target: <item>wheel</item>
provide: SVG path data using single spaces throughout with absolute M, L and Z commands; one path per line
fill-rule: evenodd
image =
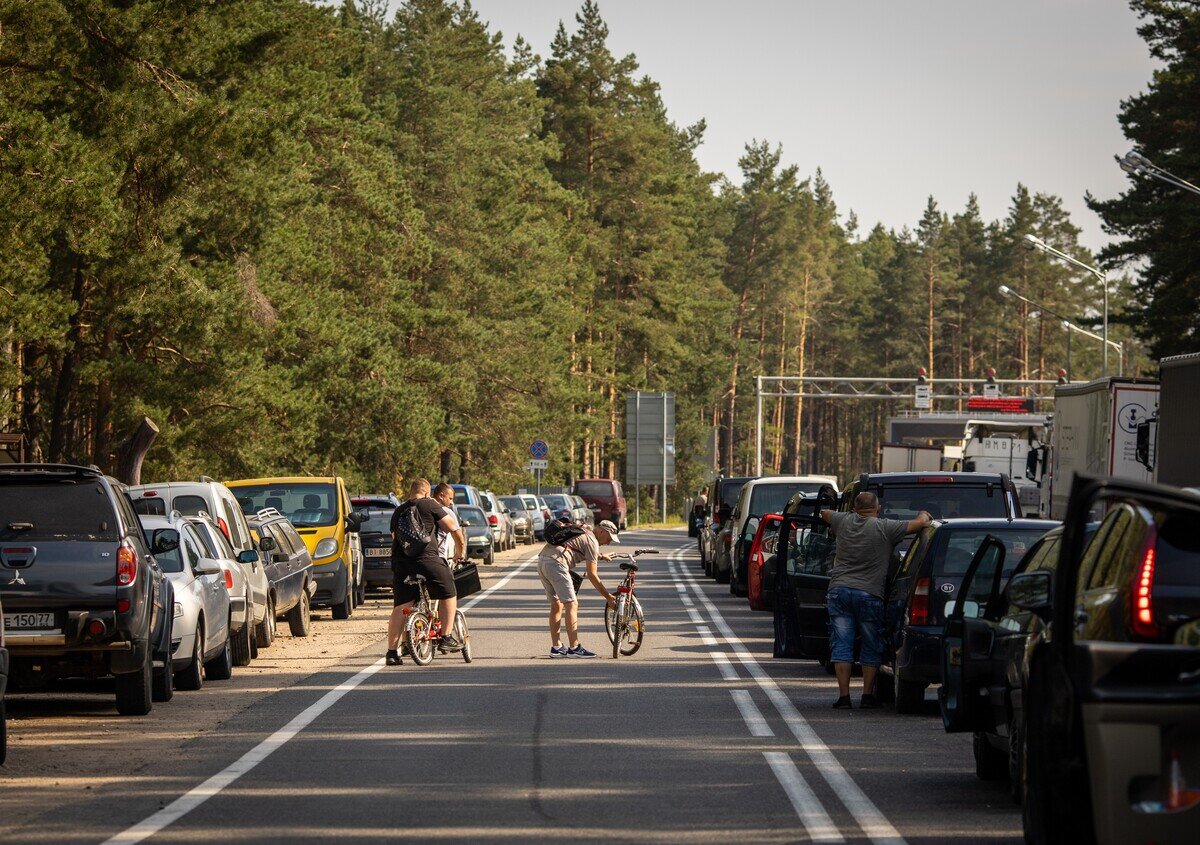
M 731 574 L 728 568 L 723 571 L 717 570 L 714 565 L 714 573 L 715 579 L 718 584 L 726 584 L 730 582 L 731 578 Z
M 274 638 L 276 624 L 275 601 L 273 595 L 268 595 L 266 610 L 263 620 L 256 626 L 255 635 L 257 648 L 269 648 Z
M 248 612 L 248 619 L 237 632 L 231 632 L 232 641 L 233 665 L 240 666 L 248 666 L 253 658 L 254 646 L 254 638 L 252 630 L 252 612 Z
M 232 676 L 233 668 L 233 652 L 230 636 L 227 634 L 224 646 L 220 654 L 205 664 L 205 677 L 210 680 L 227 680 Z
M 620 653 L 625 656 L 631 656 L 639 650 L 644 636 L 644 615 L 639 601 L 633 596 L 632 601 L 632 612 L 628 613 L 623 628 L 623 636 L 620 640 L 621 644 Z
M 409 652 L 417 665 L 424 666 L 432 662 L 435 650 L 432 641 L 429 637 L 431 626 L 431 620 L 424 612 L 414 611 L 409 616 L 405 626 L 404 636 L 407 643 Z
M 192 691 L 201 689 L 205 679 L 205 671 L 202 659 L 204 648 L 204 631 L 202 621 L 198 621 L 191 659 L 188 666 L 176 673 L 175 684 L 178 689 Z
M 1007 755 L 994 748 L 985 734 L 976 732 L 973 737 L 973 751 L 977 778 L 983 781 L 996 781 L 1006 778 L 1008 771 L 1008 764 Z
M 924 695 L 926 684 L 904 680 L 898 667 L 893 666 L 893 696 L 895 704 L 895 712 L 899 714 L 911 714 L 918 713 L 924 708 Z
M 625 624 L 620 615 L 623 609 L 618 606 L 612 626 L 612 632 L 610 636 L 612 647 L 612 653 L 613 659 L 618 659 L 620 655 L 620 644 L 624 636 L 624 630 Z M 618 605 L 622 604 L 619 600 Z
M 345 620 L 350 618 L 353 613 L 353 588 L 351 583 L 348 578 L 345 588 L 344 598 L 340 603 L 332 607 L 332 618 L 336 620 Z
M 355 596 L 356 606 L 360 606 L 366 603 L 366 586 L 365 581 L 358 585 L 355 591 Z
M 878 700 L 884 704 L 890 704 L 894 703 L 894 685 L 890 677 L 880 672 L 876 675 L 875 694 Z
M 627 530 L 627 524 L 625 520 L 622 520 L 618 527 L 618 532 L 623 532 Z
M 6 757 L 7 739 L 6 716 L 6 710 L 3 698 L 0 698 L 0 765 L 4 764 Z
M 152 699 L 154 703 L 167 702 L 173 698 L 174 688 L 174 674 L 171 668 L 171 650 L 170 645 L 173 634 L 173 618 L 169 617 L 165 623 L 164 641 L 165 649 L 157 658 L 162 664 L 163 668 L 154 670 L 152 685 Z
M 292 637 L 308 637 L 311 631 L 311 601 L 306 584 L 302 590 L 300 601 L 287 613 L 287 619 Z
M 1019 805 L 1023 802 L 1024 790 L 1025 765 L 1024 752 L 1024 726 L 1019 714 L 1013 713 L 1009 716 L 1008 729 L 1009 744 L 1008 755 L 1008 763 L 1010 795 L 1014 803 Z
M 473 662 L 473 659 L 470 642 L 470 634 L 463 612 L 461 610 L 456 611 L 455 622 L 455 636 L 463 645 L 461 652 L 464 662 L 469 663 Z
M 486 565 L 490 565 L 494 564 L 495 556 L 494 552 L 490 547 L 486 553 L 483 559 L 483 563 Z
M 148 648 L 141 667 L 136 671 L 115 676 L 116 702 L 118 713 L 124 716 L 139 716 L 148 714 L 152 708 L 153 669 L 151 653 Z
M 250 643 L 250 652 L 251 660 L 257 659 L 259 649 L 255 633 L 252 630 L 249 637 Z M 252 623 L 253 616 L 251 614 L 250 621 L 247 622 L 248 628 Z

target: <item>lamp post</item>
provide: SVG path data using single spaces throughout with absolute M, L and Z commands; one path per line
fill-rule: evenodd
M 1200 187 L 1193 184 L 1155 165 L 1135 150 L 1131 150 L 1122 158 L 1118 159 L 1119 166 L 1126 172 L 1135 176 L 1147 176 L 1158 179 L 1174 187 L 1200 195 Z
M 1109 372 L 1108 361 L 1108 347 L 1113 344 L 1108 340 L 1109 302 L 1108 284 L 1106 274 L 1100 269 L 1084 263 L 1065 253 L 1047 244 L 1032 234 L 1028 232 L 1024 237 L 1024 241 L 1028 249 L 1037 249 L 1064 262 L 1093 274 L 1101 283 L 1103 290 L 1103 375 L 1107 376 Z
M 1123 344 L 1107 340 L 1100 335 L 1077 326 L 1068 319 L 1037 302 L 1025 297 L 1006 285 L 1000 285 L 999 290 L 1002 295 L 1018 299 L 1061 321 L 1063 328 L 1068 331 L 1067 340 L 1067 370 L 1069 379 L 1072 372 L 1071 365 L 1071 333 L 1074 332 L 1102 342 L 1106 351 L 1109 345 L 1115 347 L 1119 355 L 1119 373 L 1123 376 L 1123 363 L 1124 357 Z

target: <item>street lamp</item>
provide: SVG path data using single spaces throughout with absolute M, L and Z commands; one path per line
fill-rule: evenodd
M 1037 302 L 1025 297 L 1006 285 L 1000 285 L 999 290 L 1002 295 L 1018 299 L 1061 321 L 1063 328 L 1068 331 L 1067 340 L 1067 370 L 1069 379 L 1071 372 L 1071 333 L 1074 332 L 1102 342 L 1106 351 L 1109 345 L 1115 347 L 1119 355 L 1119 373 L 1123 376 L 1123 345 L 1106 339 L 1073 323 L 1068 319 Z
M 1046 243 L 1030 233 L 1024 235 L 1024 241 L 1027 248 L 1040 250 L 1053 257 L 1093 274 L 1101 283 L 1103 290 L 1103 373 L 1106 377 L 1109 373 L 1108 362 L 1108 347 L 1113 344 L 1108 338 L 1109 306 L 1108 282 L 1105 273 L 1100 269 L 1084 263 Z
M 1131 150 L 1122 158 L 1118 159 L 1119 166 L 1126 172 L 1135 176 L 1150 176 L 1180 189 L 1200 195 L 1200 188 L 1193 184 L 1155 165 L 1135 150 Z

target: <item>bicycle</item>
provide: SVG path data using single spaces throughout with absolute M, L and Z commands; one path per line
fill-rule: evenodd
M 613 658 L 617 659 L 620 655 L 631 656 L 639 650 L 644 636 L 644 616 L 642 608 L 635 594 L 636 575 L 638 567 L 634 559 L 643 554 L 653 554 L 658 551 L 654 549 L 638 549 L 628 554 L 614 554 L 611 559 L 625 559 L 619 567 L 627 573 L 625 579 L 617 589 L 615 605 L 606 606 L 605 617 L 606 632 L 613 646 Z
M 406 611 L 407 618 L 403 635 L 409 653 L 416 664 L 422 667 L 431 663 L 436 653 L 447 653 L 441 642 L 443 635 L 436 602 L 429 597 L 425 577 L 419 574 L 406 577 L 405 583 L 418 587 L 420 596 L 414 607 Z M 470 643 L 470 636 L 464 614 L 458 609 L 455 615 L 455 634 L 462 644 L 461 653 L 465 662 L 470 664 L 473 660 Z

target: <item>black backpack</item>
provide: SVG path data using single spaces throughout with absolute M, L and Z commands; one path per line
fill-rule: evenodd
M 399 505 L 396 522 L 395 535 L 397 546 L 404 556 L 411 558 L 419 557 L 425 550 L 432 539 L 431 535 L 425 528 L 419 511 L 415 502 L 409 501 Z
M 544 539 L 546 543 L 556 546 L 562 546 L 568 541 L 585 533 L 585 528 L 581 525 L 562 518 L 546 523 L 544 530 Z

